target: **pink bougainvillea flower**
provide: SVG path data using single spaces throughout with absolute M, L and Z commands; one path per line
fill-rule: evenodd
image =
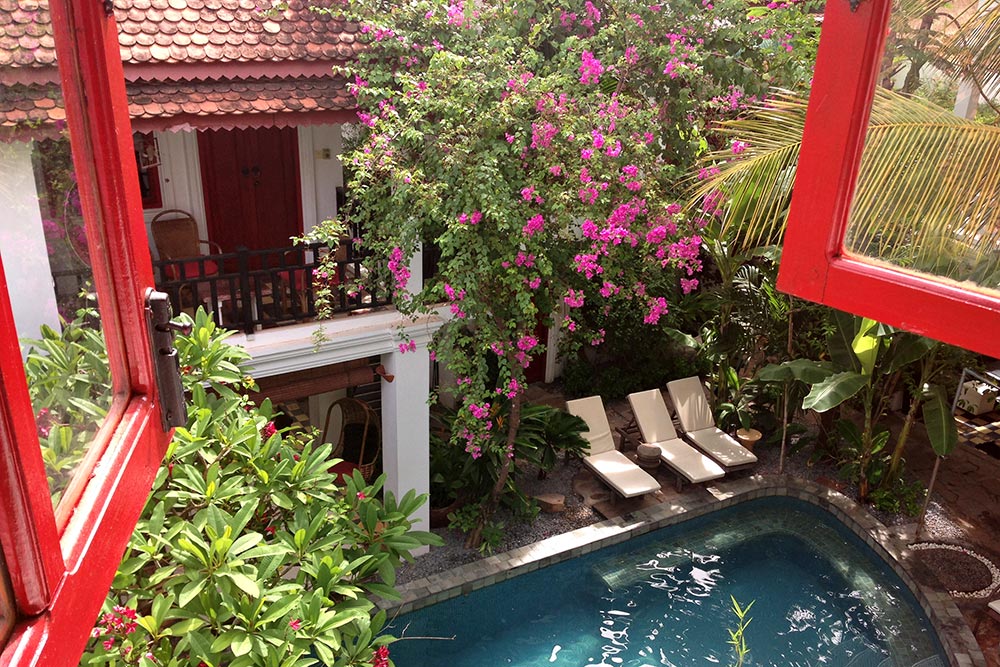
M 542 214 L 537 214 L 528 220 L 526 224 L 522 227 L 522 232 L 525 236 L 530 237 L 532 236 L 543 228 L 544 220 Z
M 593 53 L 585 50 L 582 55 L 579 71 L 581 75 L 580 80 L 584 85 L 597 84 L 605 69 L 599 59 L 595 58 Z M 589 2 L 587 4 L 591 6 Z

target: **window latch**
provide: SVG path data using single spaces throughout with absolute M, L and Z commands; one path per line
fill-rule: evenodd
M 188 324 L 172 321 L 172 309 L 168 295 L 150 288 L 146 294 L 146 315 L 161 411 L 162 430 L 168 431 L 172 428 L 186 424 L 186 408 L 179 364 L 178 352 L 173 344 L 175 333 L 180 332 L 186 335 L 190 334 L 192 327 Z

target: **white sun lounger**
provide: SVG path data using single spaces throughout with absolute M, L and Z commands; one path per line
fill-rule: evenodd
M 583 462 L 609 486 L 626 499 L 654 492 L 660 490 L 660 483 L 615 448 L 606 414 L 600 396 L 592 396 L 567 402 L 567 411 L 585 421 L 589 430 L 581 434 L 589 442 L 589 455 L 583 457 Z
M 627 396 L 644 443 L 657 447 L 660 451 L 660 460 L 674 471 L 677 477 L 677 487 L 679 491 L 685 481 L 695 484 L 720 478 L 725 475 L 724 469 L 699 451 L 679 438 L 675 430 L 665 403 L 659 389 L 633 393 Z
M 707 401 L 701 381 L 697 376 L 668 382 L 667 388 L 685 436 L 700 449 L 714 459 L 728 471 L 750 466 L 757 462 L 757 457 L 729 435 L 716 427 L 712 413 Z

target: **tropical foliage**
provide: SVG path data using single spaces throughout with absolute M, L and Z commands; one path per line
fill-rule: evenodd
M 318 664 L 344 666 L 387 666 L 391 637 L 381 634 L 385 612 L 375 613 L 372 597 L 394 598 L 395 568 L 418 546 L 440 542 L 435 535 L 411 531 L 410 515 L 427 499 L 410 492 L 398 499 L 382 488 L 384 477 L 367 485 L 358 473 L 342 484 L 332 472 L 331 444 L 318 444 L 311 433 L 277 431 L 269 401 L 255 407 L 243 392 L 254 385 L 239 369 L 247 352 L 225 343 L 226 336 L 201 309 L 189 336 L 180 336 L 176 342 L 190 399 L 187 426 L 177 429 L 146 506 L 123 559 L 82 663 L 91 665 L 303 667 Z
M 46 326 L 41 327 L 40 338 L 26 340 L 27 353 L 24 365 L 29 391 L 35 415 L 42 455 L 45 464 L 53 506 L 57 505 L 101 424 L 111 404 L 111 378 L 103 336 L 98 326 L 97 312 L 93 309 L 82 309 L 58 331 Z
M 997 127 L 959 117 L 930 100 L 912 95 L 950 73 L 982 84 L 996 73 L 988 69 L 996 55 L 997 9 L 964 11 L 944 25 L 945 3 L 913 0 L 901 2 L 895 12 L 882 87 L 876 92 L 845 244 L 846 250 L 910 269 L 994 289 L 1000 287 L 1000 208 L 996 204 L 1000 195 L 994 169 L 1000 154 L 1000 131 Z M 724 191 L 724 226 L 743 248 L 780 242 L 791 194 L 805 114 L 805 98 L 799 93 L 783 92 L 745 117 L 724 123 L 720 131 L 747 146 L 737 161 L 721 150 L 705 158 L 719 170 L 717 175 L 692 189 L 692 201 Z M 918 75 L 916 83 L 906 81 Z
M 666 325 L 670 304 L 699 285 L 701 230 L 716 210 L 712 202 L 688 216 L 675 201 L 679 180 L 714 139 L 705 132 L 711 121 L 736 115 L 777 83 L 797 88 L 806 85 L 818 25 L 804 4 L 760 6 L 737 0 L 651 4 L 565 0 L 521 0 L 514 2 L 348 2 L 342 11 L 359 22 L 370 47 L 344 71 L 357 95 L 362 131 L 344 162 L 350 172 L 348 217 L 364 229 L 364 245 L 382 264 L 368 276 L 396 288 L 395 305 L 405 313 L 422 313 L 444 301 L 452 316 L 434 341 L 433 352 L 457 377 L 456 391 L 462 402 L 454 437 L 475 460 L 491 447 L 507 458 L 469 542 L 477 545 L 508 480 L 527 367 L 545 348 L 534 332 L 540 323 L 562 327 L 569 335 L 567 354 L 602 343 L 608 327 L 590 328 L 595 318 L 581 316 L 585 308 L 615 308 L 651 326 Z M 411 256 L 421 243 L 437 245 L 441 256 L 435 278 L 409 291 Z M 494 438 L 489 415 L 498 399 L 512 400 L 505 438 Z

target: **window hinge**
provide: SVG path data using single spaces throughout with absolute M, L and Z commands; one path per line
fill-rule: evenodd
M 183 385 L 181 379 L 178 352 L 173 345 L 175 333 L 180 332 L 188 336 L 192 329 L 191 325 L 172 321 L 172 310 L 168 295 L 150 288 L 146 293 L 146 315 L 161 411 L 161 420 L 164 431 L 169 431 L 172 427 L 185 425 L 187 419 Z

